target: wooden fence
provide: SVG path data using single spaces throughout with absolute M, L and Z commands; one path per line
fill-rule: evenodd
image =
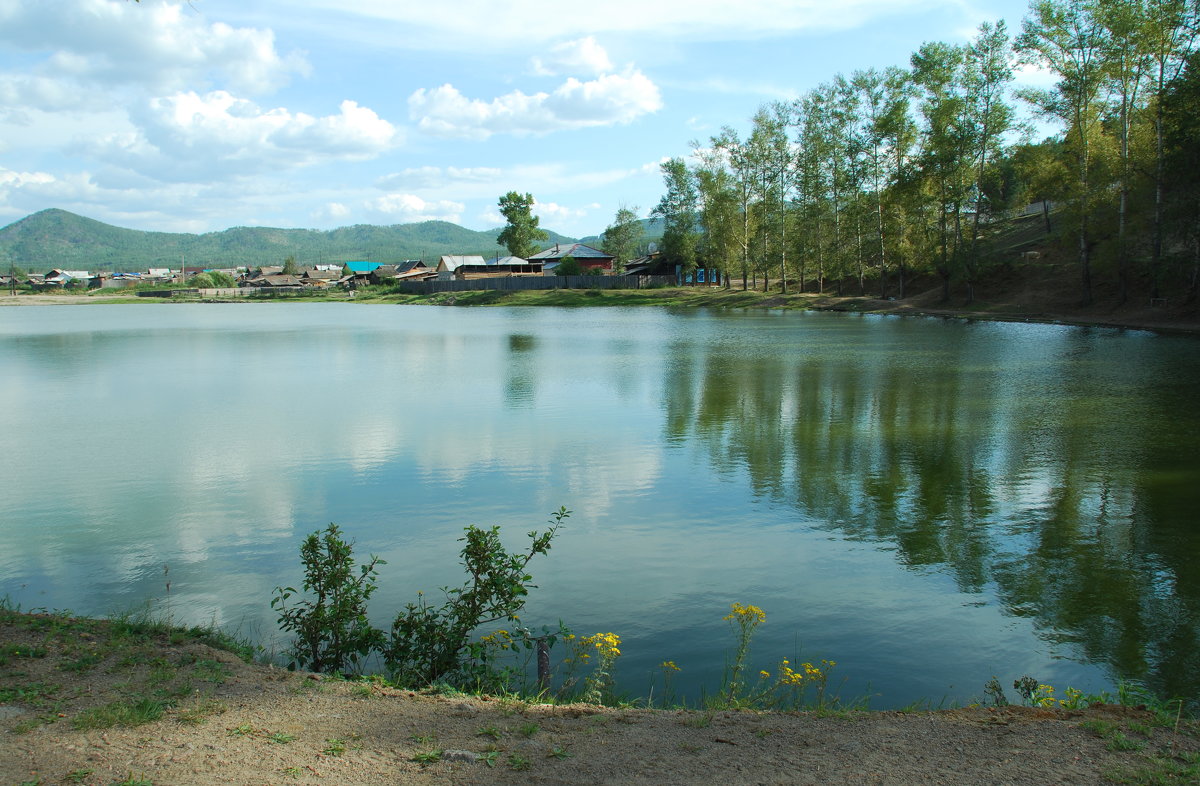
M 436 293 L 490 290 L 513 291 L 567 289 L 636 289 L 677 286 L 676 276 L 642 276 L 638 275 L 596 276 L 520 276 L 463 280 L 452 280 L 400 281 L 397 285 L 399 291 L 411 294 L 427 295 Z

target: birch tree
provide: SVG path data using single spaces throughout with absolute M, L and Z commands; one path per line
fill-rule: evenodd
M 1093 150 L 1095 138 L 1101 133 L 1104 38 L 1095 0 L 1034 0 L 1016 43 L 1017 49 L 1027 62 L 1051 70 L 1059 79 L 1054 91 L 1028 91 L 1024 94 L 1044 113 L 1058 119 L 1065 125 L 1067 149 L 1073 159 L 1074 187 L 1071 199 L 1075 213 L 1082 305 L 1092 304 L 1092 273 L 1091 269 L 1093 192 L 1095 188 Z
M 696 226 L 698 199 L 694 178 L 685 161 L 677 156 L 661 164 L 660 168 L 663 173 L 666 192 L 651 213 L 663 219 L 662 253 L 664 260 L 671 264 L 679 265 L 685 273 L 689 273 L 696 268 Z
M 1000 156 L 1000 142 L 1011 125 L 1011 109 L 1004 99 L 1007 86 L 1012 80 L 1011 51 L 1005 25 L 1002 20 L 993 25 L 985 23 L 980 26 L 978 35 L 965 51 L 964 66 L 965 97 L 970 141 L 974 156 L 974 204 L 970 244 L 966 254 L 965 277 L 968 304 L 974 301 L 974 283 L 979 270 L 981 229 L 986 200 L 985 179 L 989 165 Z

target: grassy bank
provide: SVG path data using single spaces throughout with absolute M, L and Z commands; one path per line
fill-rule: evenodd
M 367 287 L 352 294 L 341 290 L 273 293 L 230 299 L 221 302 L 343 302 L 471 307 L 499 306 L 606 307 L 646 307 L 728 309 L 822 310 L 846 312 L 1137 328 L 1168 332 L 1200 332 L 1200 305 L 1178 296 L 1154 301 L 1134 296 L 1122 304 L 1114 287 L 1096 284 L 1094 303 L 1085 307 L 1077 303 L 1075 266 L 1067 261 L 1041 260 L 1035 263 L 1015 263 L 993 268 L 975 285 L 975 299 L 968 304 L 963 293 L 953 289 L 946 299 L 939 281 L 928 277 L 910 280 L 905 298 L 879 296 L 869 281 L 866 293 L 860 293 L 858 282 L 843 282 L 840 296 L 836 285 L 830 284 L 824 293 L 796 293 L 794 284 L 785 295 L 776 281 L 768 292 L 753 287 L 743 291 L 738 281 L 729 290 L 717 287 L 673 287 L 638 290 L 598 290 L 479 291 L 418 296 L 401 293 L 394 287 Z M 158 298 L 140 298 L 119 290 L 106 290 L 88 293 L 20 294 L 16 297 L 0 296 L 0 305 L 165 302 Z M 201 302 L 199 297 L 176 297 L 166 302 Z
M 95 786 L 251 783 L 656 783 L 953 783 L 968 786 L 997 783 L 1152 784 L 1200 782 L 1200 725 L 1158 706 L 970 707 L 939 711 L 800 713 L 710 709 L 686 710 L 547 703 L 533 698 L 405 690 L 378 679 L 347 680 L 284 670 L 247 659 L 252 650 L 212 629 L 175 627 L 139 616 L 107 620 L 83 619 L 64 613 L 22 613 L 4 607 L 0 619 L 0 784 L 80 783 Z

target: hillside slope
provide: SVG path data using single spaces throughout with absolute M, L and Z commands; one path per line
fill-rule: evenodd
M 479 254 L 488 257 L 506 252 L 495 242 L 500 230 L 474 231 L 442 220 L 389 226 L 357 225 L 327 231 L 260 227 L 239 227 L 203 234 L 149 232 L 120 228 L 59 209 L 47 209 L 0 228 L 0 257 L 28 271 L 44 271 L 52 268 L 133 271 L 169 266 L 226 267 L 281 264 L 289 254 L 301 264 L 366 260 L 388 263 L 414 259 L 434 260 L 442 254 Z M 573 238 L 550 232 L 549 244 L 575 242 Z

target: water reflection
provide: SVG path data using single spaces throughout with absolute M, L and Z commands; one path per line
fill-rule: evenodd
M 513 333 L 508 336 L 509 361 L 506 367 L 505 405 L 514 408 L 533 406 L 536 402 L 536 360 L 534 356 L 537 346 L 537 340 L 534 335 Z
M 295 551 L 302 536 L 334 520 L 389 563 L 378 596 L 378 624 L 416 592 L 457 582 L 456 540 L 465 524 L 501 524 L 517 538 L 562 504 L 577 511 L 551 559 L 538 566 L 529 619 L 621 633 L 631 692 L 663 658 L 687 665 L 678 687 L 690 690 L 719 677 L 727 643 L 720 618 L 732 600 L 762 604 L 771 615 L 756 651 L 769 658 L 805 652 L 839 660 L 854 679 L 886 691 L 885 705 L 945 695 L 968 701 L 992 673 L 1022 668 L 1099 689 L 1091 662 L 1172 693 L 1196 694 L 1200 538 L 1192 524 L 1200 493 L 1200 452 L 1194 394 L 1200 375 L 1200 342 L 1141 334 L 823 314 L 668 313 L 655 310 L 458 309 L 269 305 L 0 309 L 0 411 L 13 413 L 0 455 L 0 590 L 22 603 L 104 613 L 163 596 L 168 565 L 176 615 L 272 633 L 271 589 L 297 581 Z
M 1045 327 L 1033 329 L 1034 341 L 1011 340 L 1008 326 L 978 326 L 954 336 L 931 334 L 920 321 L 879 321 L 870 345 L 853 345 L 806 334 L 787 352 L 756 351 L 754 345 L 721 347 L 699 356 L 693 347 L 674 348 L 665 376 L 667 430 L 672 440 L 699 439 L 715 471 L 728 476 L 744 468 L 756 493 L 791 505 L 813 525 L 893 548 L 896 559 L 913 570 L 947 571 L 960 591 L 978 593 L 993 585 L 1008 614 L 1031 618 L 1046 640 L 1072 645 L 1089 661 L 1107 664 L 1121 677 L 1142 679 L 1165 694 L 1196 696 L 1200 687 L 1200 598 L 1195 561 L 1199 542 L 1192 513 L 1200 506 L 1199 425 L 1191 394 L 1198 380 L 1194 341 Z

